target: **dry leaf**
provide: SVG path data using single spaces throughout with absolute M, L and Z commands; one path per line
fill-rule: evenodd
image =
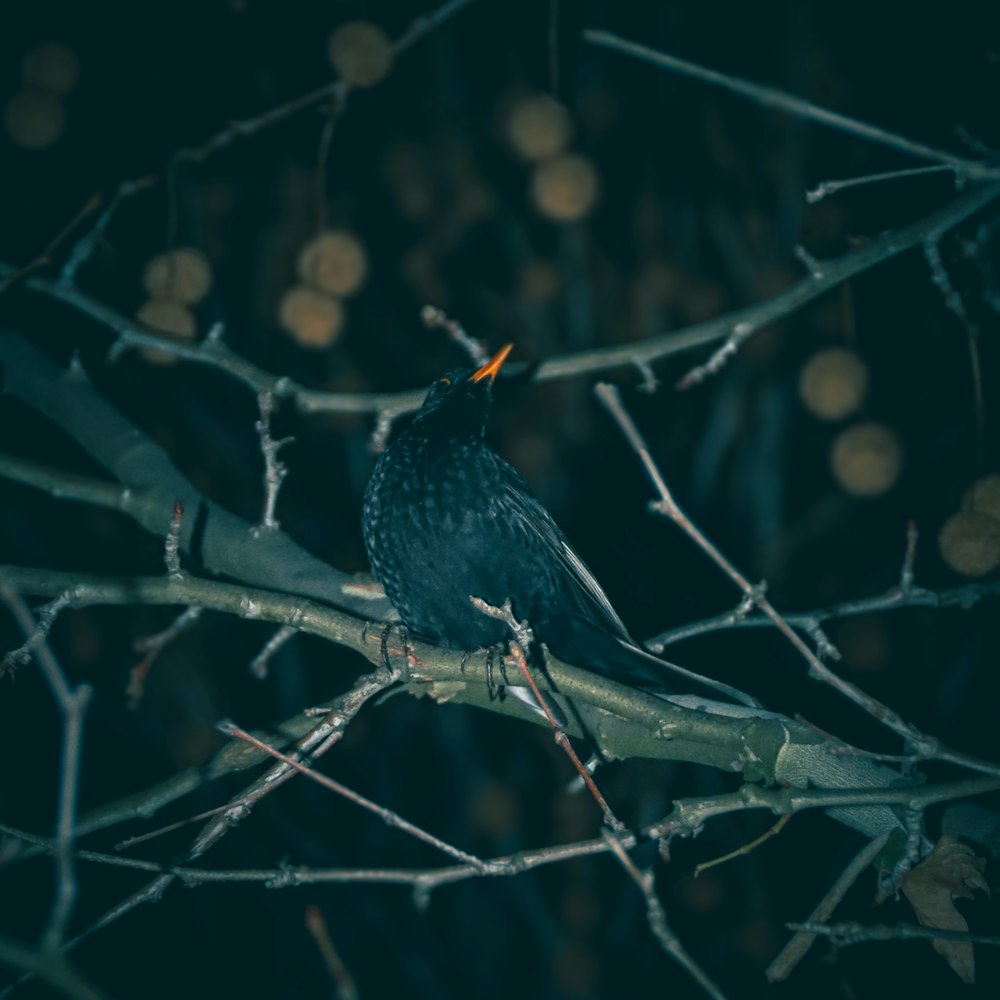
M 975 890 L 991 891 L 983 875 L 986 864 L 985 860 L 977 857 L 971 848 L 944 834 L 929 856 L 902 879 L 901 889 L 913 907 L 920 925 L 931 928 L 963 932 L 968 931 L 968 923 L 953 903 L 956 898 L 973 898 Z M 946 960 L 959 977 L 968 984 L 976 982 L 972 942 L 934 939 L 933 946 Z

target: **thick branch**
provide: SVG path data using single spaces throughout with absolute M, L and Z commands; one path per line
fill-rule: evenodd
M 733 772 L 742 772 L 748 781 L 782 782 L 826 788 L 865 787 L 882 790 L 900 776 L 894 771 L 844 753 L 841 743 L 834 747 L 810 729 L 778 714 L 699 700 L 701 710 L 653 696 L 548 657 L 550 684 L 541 685 L 559 698 L 572 699 L 575 709 L 565 730 L 572 736 L 589 738 L 608 759 L 639 757 L 690 761 Z M 383 659 L 381 628 L 325 606 L 292 596 L 182 576 L 114 580 L 6 566 L 0 571 L 23 593 L 40 596 L 61 595 L 70 608 L 98 604 L 143 604 L 192 605 L 290 626 L 354 649 L 377 665 Z M 464 654 L 418 641 L 390 638 L 385 651 L 401 664 L 402 675 L 413 693 L 469 704 L 544 725 L 548 724 L 517 698 L 493 698 L 484 679 L 487 653 Z M 835 816 L 839 820 L 873 835 L 898 824 L 889 809 L 874 807 Z M 508 671 L 507 686 L 523 686 L 524 680 L 514 671 Z
M 305 551 L 280 530 L 254 533 L 254 526 L 202 496 L 174 466 L 169 455 L 98 394 L 77 367 L 62 371 L 23 339 L 9 333 L 0 335 L 0 363 L 4 372 L 4 388 L 58 424 L 128 488 L 121 498 L 121 508 L 149 531 L 164 537 L 169 533 L 176 501 L 180 501 L 186 513 L 181 533 L 181 546 L 209 570 L 259 585 L 265 584 L 369 615 L 390 615 L 388 601 L 361 600 L 342 591 L 354 579 Z

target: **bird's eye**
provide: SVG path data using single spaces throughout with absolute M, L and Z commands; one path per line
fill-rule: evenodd
M 449 377 L 443 377 L 438 380 L 440 385 L 445 386 L 449 386 L 453 383 Z

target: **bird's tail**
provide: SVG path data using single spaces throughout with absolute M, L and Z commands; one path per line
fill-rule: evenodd
M 634 644 L 619 638 L 585 620 L 575 619 L 561 627 L 561 623 L 548 623 L 545 631 L 547 645 L 559 659 L 615 680 L 664 694 L 696 694 L 717 699 L 721 697 L 752 708 L 761 708 L 762 704 L 748 694 L 722 682 L 696 673 L 652 655 Z

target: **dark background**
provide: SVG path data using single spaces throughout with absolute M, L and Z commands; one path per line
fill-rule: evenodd
M 663 332 L 763 299 L 800 277 L 796 243 L 822 258 L 927 212 L 953 195 L 948 175 L 862 188 L 807 206 L 802 192 L 820 181 L 918 165 L 895 153 L 583 43 L 580 30 L 597 26 L 705 65 L 774 85 L 915 139 L 963 152 L 954 126 L 999 147 L 1000 38 L 987 4 L 637 2 L 558 4 L 558 95 L 575 118 L 573 148 L 591 158 L 601 176 L 601 202 L 581 225 L 559 226 L 540 217 L 529 199 L 530 170 L 504 139 L 503 116 L 518 95 L 552 88 L 548 3 L 481 0 L 406 53 L 380 87 L 353 93 L 334 134 L 326 183 L 328 219 L 363 239 L 372 267 L 340 341 L 322 352 L 300 350 L 276 324 L 277 299 L 293 282 L 296 252 L 317 228 L 316 161 L 323 116 L 312 109 L 175 175 L 174 199 L 162 183 L 123 205 L 79 283 L 129 315 L 142 301 L 142 265 L 172 242 L 203 248 L 214 266 L 214 290 L 198 311 L 200 331 L 224 319 L 230 346 L 266 368 L 320 388 L 379 391 L 417 387 L 464 360 L 456 347 L 419 323 L 419 306 L 433 300 L 493 347 L 511 339 L 527 361 Z M 636 371 L 612 371 L 674 490 L 703 530 L 786 611 L 880 593 L 897 581 L 908 518 L 919 525 L 918 581 L 939 588 L 962 582 L 939 561 L 935 536 L 976 476 L 996 468 L 996 318 L 983 303 L 994 278 L 951 236 L 941 246 L 954 281 L 982 330 L 987 455 L 977 459 L 967 341 L 916 250 L 876 268 L 756 336 L 716 379 L 683 394 L 671 386 L 699 357 L 691 354 L 656 364 L 661 390 L 643 395 Z M 332 988 L 302 920 L 315 903 L 364 997 L 693 997 L 697 990 L 652 942 L 638 893 L 608 857 L 440 889 L 422 912 L 403 888 L 172 887 L 159 905 L 142 907 L 79 949 L 79 967 L 114 996 L 323 996 Z M 16 91 L 21 54 L 45 38 L 66 41 L 80 55 L 81 86 L 66 99 L 67 130 L 50 150 L 29 153 L 0 136 L 0 260 L 28 263 L 95 193 L 161 170 L 176 151 L 327 82 L 326 37 L 339 22 L 365 15 L 396 37 L 423 7 L 420 3 L 197 2 L 6 5 L 0 37 L 0 98 Z M 86 726 L 82 809 L 112 800 L 205 759 L 218 744 L 214 721 L 228 715 L 247 727 L 275 722 L 342 691 L 364 664 L 356 654 L 297 637 L 259 683 L 245 669 L 272 630 L 210 613 L 158 660 L 138 709 L 125 704 L 134 641 L 169 624 L 171 610 L 134 608 L 65 613 L 52 638 L 69 677 L 98 689 Z M 891 989 L 949 996 L 960 983 L 925 943 L 867 945 L 837 953 L 819 944 L 785 987 L 766 987 L 761 971 L 863 841 L 821 815 L 797 815 L 779 839 L 694 881 L 691 867 L 748 841 L 770 823 L 761 815 L 716 822 L 657 871 L 672 923 L 701 964 L 734 997 L 878 997 Z M 732 608 L 739 595 L 675 528 L 643 513 L 650 492 L 636 461 L 591 396 L 592 378 L 499 385 L 492 437 L 546 502 L 638 637 Z M 458 845 L 486 856 L 596 835 L 600 821 L 589 799 L 564 794 L 569 767 L 547 732 L 472 710 L 398 697 L 364 712 L 323 766 L 339 779 Z M 133 355 L 108 366 L 109 331 L 20 287 L 0 297 L 0 318 L 64 361 L 77 348 L 99 389 L 160 442 L 201 490 L 243 516 L 259 516 L 261 471 L 252 394 L 220 373 L 188 366 L 152 367 Z M 968 611 L 909 610 L 831 624 L 846 674 L 926 730 L 967 751 L 996 758 L 997 615 L 989 600 Z M 302 780 L 268 799 L 204 861 L 214 867 L 439 865 L 439 856 Z M 372 466 L 369 420 L 297 416 L 288 410 L 275 429 L 295 436 L 277 516 L 293 538 L 343 570 L 366 569 L 358 522 L 360 498 Z M 0 482 L 0 562 L 107 573 L 160 573 L 163 547 L 124 517 L 65 502 Z M 849 343 L 868 363 L 872 383 L 862 416 L 890 424 L 904 444 L 904 472 L 888 495 L 864 501 L 843 494 L 829 472 L 828 451 L 838 429 L 807 414 L 795 389 L 802 365 L 819 347 Z M 805 678 L 805 664 L 773 634 L 757 629 L 701 638 L 670 649 L 683 666 L 720 676 L 859 745 L 892 752 L 898 747 L 866 718 Z M 59 719 L 35 667 L 0 686 L 0 817 L 27 830 L 51 830 L 58 777 Z M 665 815 L 674 796 L 722 792 L 734 779 L 692 768 L 636 761 L 602 771 L 602 789 L 630 825 Z M 92 462 L 25 406 L 0 398 L 0 448 L 57 466 L 98 475 Z M 0 930 L 31 943 L 44 925 L 52 894 L 49 861 L 0 871 Z M 77 930 L 142 884 L 133 873 L 81 864 Z M 871 910 L 871 877 L 844 904 L 844 919 L 913 920 L 902 903 Z M 152 826 L 220 805 L 241 784 L 213 785 L 164 812 Z M 426 189 L 429 210 L 416 219 L 401 212 L 391 164 L 404 160 L 406 180 Z M 540 259 L 555 268 L 560 286 L 545 302 L 525 292 L 525 267 Z M 193 827 L 134 849 L 136 856 L 166 861 L 185 847 Z M 996 916 L 980 901 L 963 905 L 975 930 L 996 932 Z M 996 955 L 977 949 L 984 994 L 999 982 Z M 107 850 L 136 826 L 88 838 L 86 846 Z M 649 292 L 663 262 L 671 268 L 667 291 Z M 4 649 L 21 641 L 4 620 Z

